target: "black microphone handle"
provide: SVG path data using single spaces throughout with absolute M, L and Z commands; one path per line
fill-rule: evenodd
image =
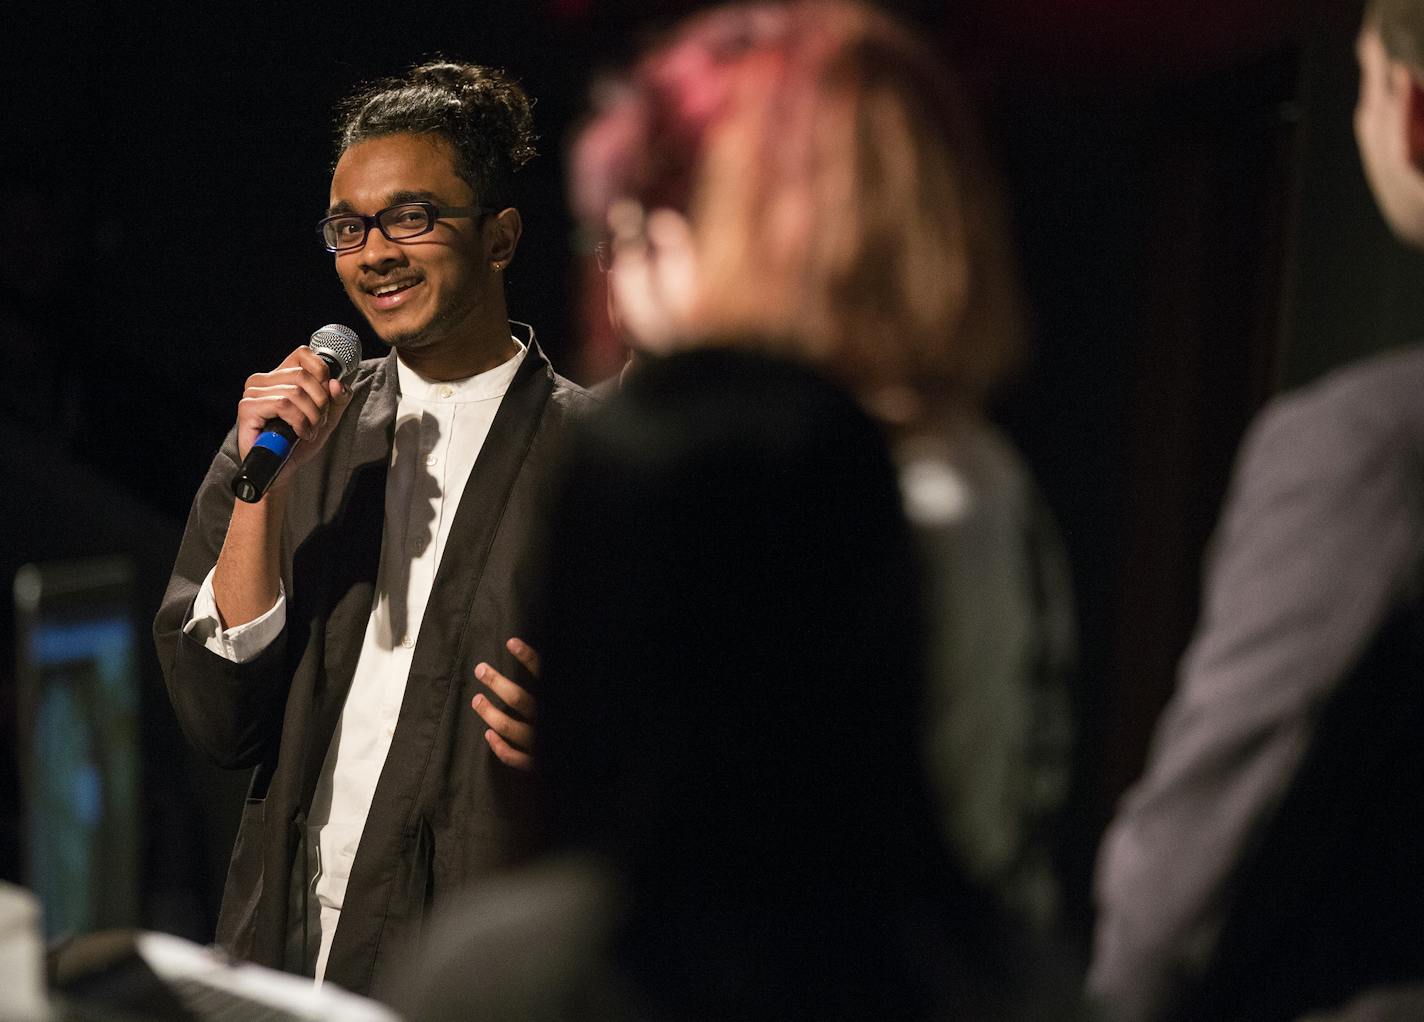
M 286 421 L 280 418 L 268 419 L 233 479 L 232 486 L 236 498 L 248 503 L 258 503 L 287 461 L 300 438 Z M 339 378 L 342 369 L 336 359 L 324 352 L 318 352 L 334 378 Z

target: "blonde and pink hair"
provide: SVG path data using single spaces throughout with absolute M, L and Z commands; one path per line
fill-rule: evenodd
M 979 399 L 1015 362 L 1024 335 L 1002 197 L 960 89 L 930 48 L 890 16 L 844 0 L 721 7 L 693 18 L 641 61 L 623 81 L 606 86 L 601 109 L 580 137 L 573 152 L 572 201 L 585 224 L 602 225 L 613 202 L 632 198 L 649 211 L 663 206 L 686 214 L 692 227 L 700 268 L 699 330 L 712 338 L 750 338 L 820 366 L 859 391 L 893 390 Z

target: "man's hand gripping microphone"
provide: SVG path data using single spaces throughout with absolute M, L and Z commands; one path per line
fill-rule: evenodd
M 289 424 L 280 418 L 273 418 L 266 422 L 232 481 L 233 491 L 237 498 L 248 503 L 258 503 L 286 463 L 299 439 Z M 333 378 L 344 379 L 353 372 L 360 359 L 360 342 L 354 331 L 344 325 L 330 324 L 319 329 L 311 335 L 309 346 L 327 365 Z

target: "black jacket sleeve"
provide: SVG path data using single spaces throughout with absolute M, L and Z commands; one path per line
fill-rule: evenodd
M 200 641 L 182 631 L 202 582 L 217 560 L 232 512 L 231 477 L 237 466 L 235 433 L 230 433 L 204 478 L 191 509 L 174 570 L 154 623 L 154 637 L 167 688 L 181 726 L 189 741 L 219 767 L 242 768 L 258 764 L 278 735 L 285 685 L 286 628 L 258 657 L 243 664 L 233 663 L 205 648 Z

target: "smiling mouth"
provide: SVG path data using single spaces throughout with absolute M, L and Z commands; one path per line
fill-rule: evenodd
M 368 293 L 377 298 L 384 297 L 399 293 L 412 287 L 420 281 L 411 279 L 403 281 L 384 284 L 368 289 Z
M 366 291 L 377 308 L 390 308 L 400 303 L 403 299 L 403 295 L 422 281 L 418 278 L 404 280 L 381 284 L 373 287 L 368 287 Z

